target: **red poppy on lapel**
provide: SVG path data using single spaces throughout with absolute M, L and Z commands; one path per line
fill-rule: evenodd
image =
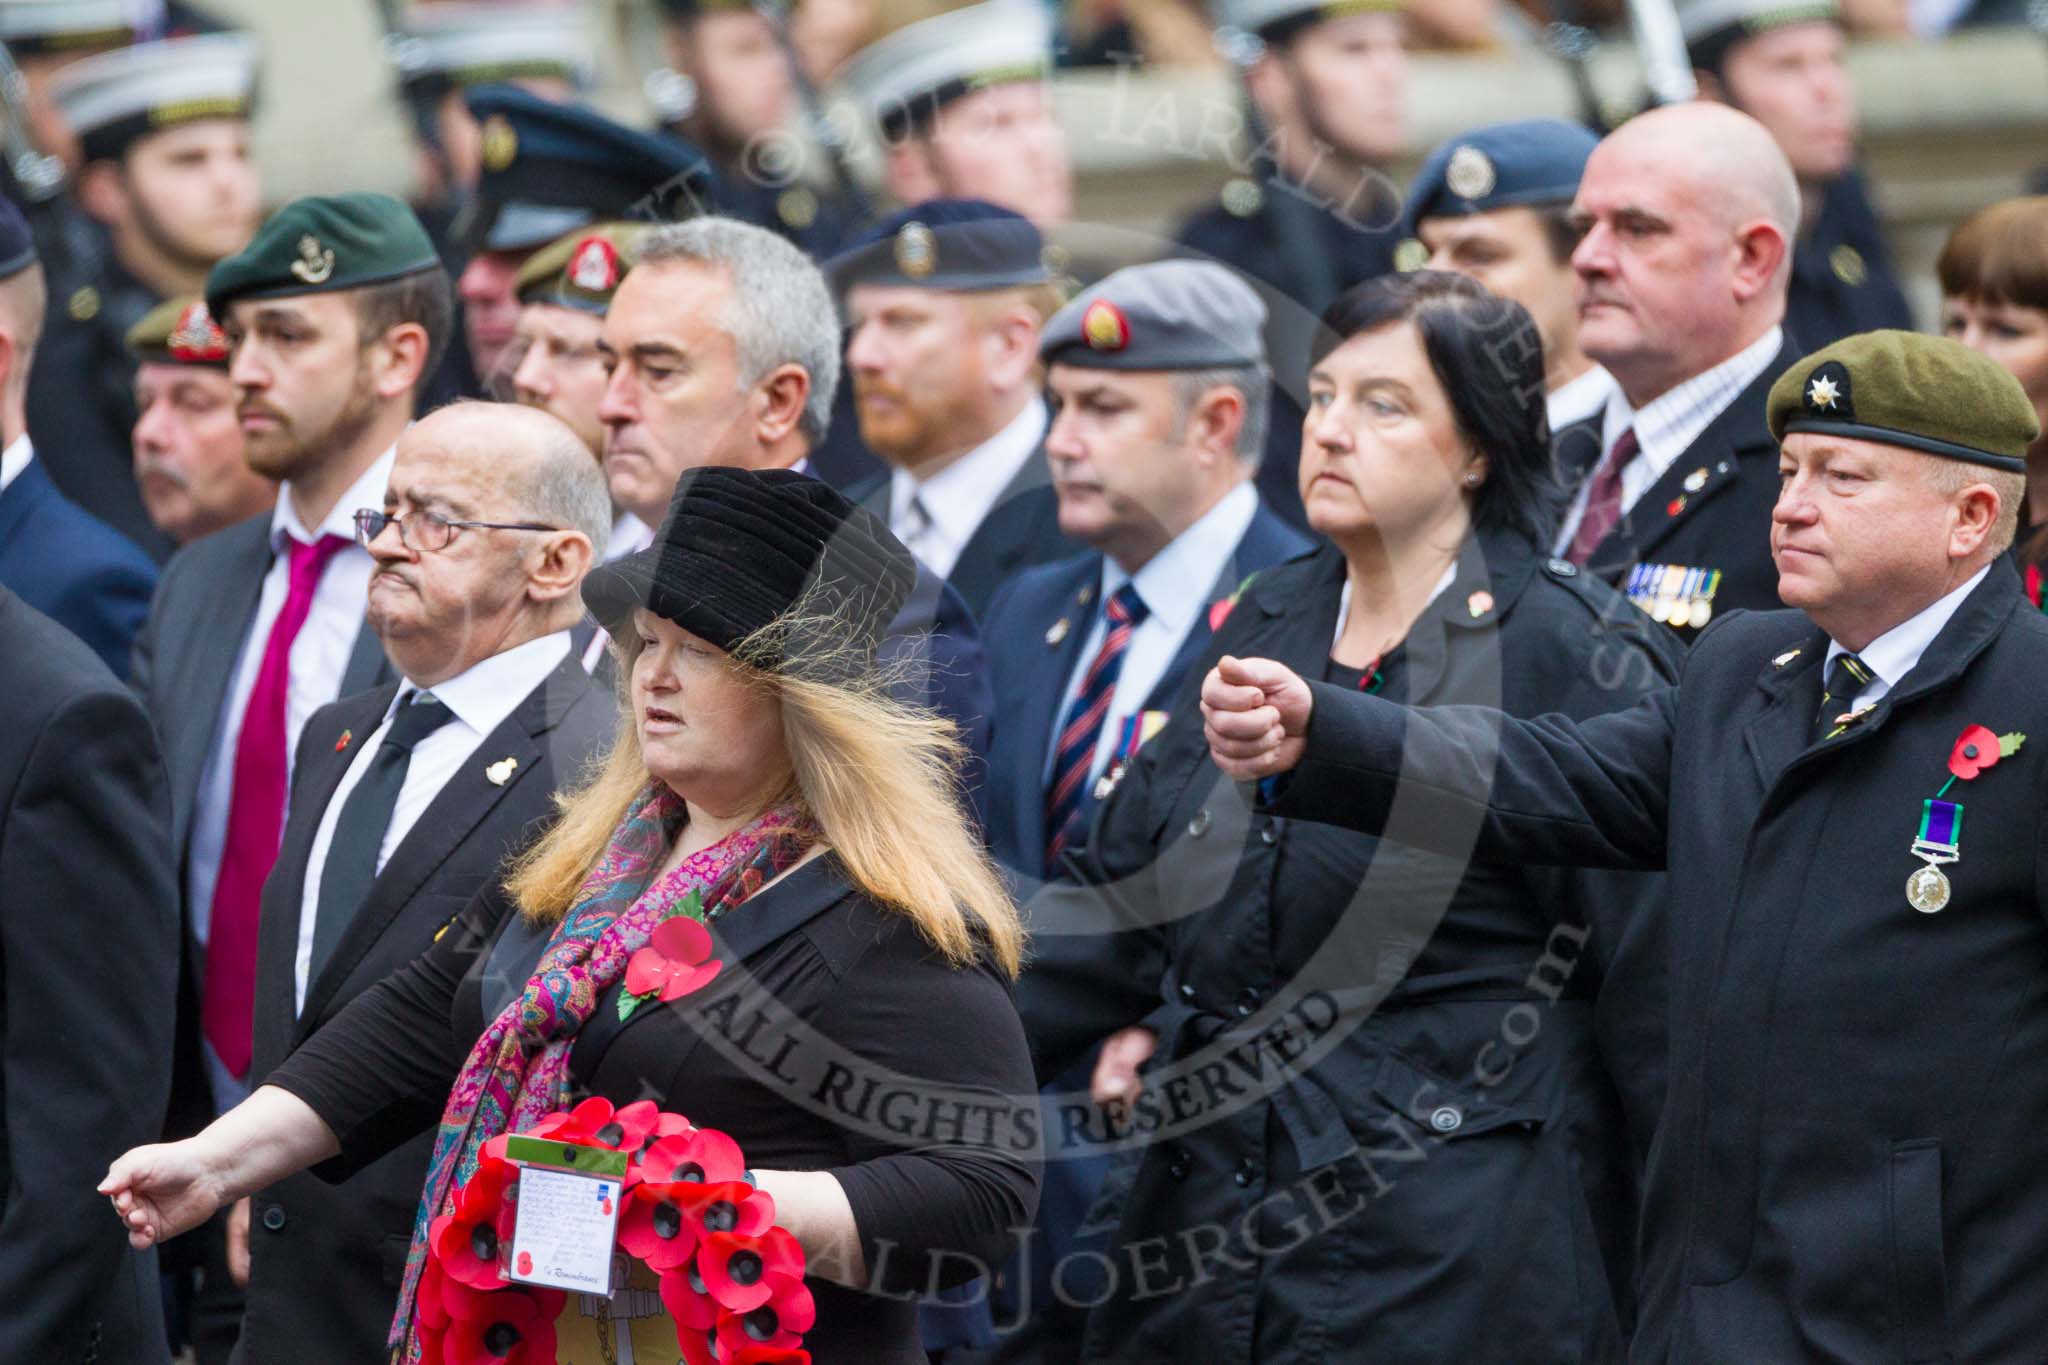
M 721 961 L 709 957 L 713 944 L 708 930 L 700 921 L 677 915 L 661 922 L 652 932 L 647 945 L 636 951 L 628 962 L 624 982 L 625 993 L 638 997 L 657 996 L 663 1002 L 673 1001 L 706 985 L 722 969 Z
M 1984 726 L 1972 724 L 1966 727 L 1955 742 L 1948 763 L 1948 769 L 1955 778 L 1967 781 L 1976 778 L 1983 770 L 1995 765 L 2000 759 L 2017 751 L 2025 741 L 2025 734 L 2017 732 L 1999 735 Z

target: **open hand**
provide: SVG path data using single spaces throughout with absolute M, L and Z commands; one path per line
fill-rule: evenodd
M 1306 683 L 1288 667 L 1270 660 L 1223 657 L 1205 678 L 1200 695 L 1205 733 L 1215 765 L 1229 777 L 1239 781 L 1257 780 L 1292 770 L 1302 760 L 1313 697 Z

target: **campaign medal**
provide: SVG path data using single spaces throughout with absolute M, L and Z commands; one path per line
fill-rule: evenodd
M 1956 781 L 1972 781 L 2002 758 L 2015 753 L 2026 741 L 2023 733 L 1996 734 L 1987 727 L 1973 724 L 1965 727 L 1952 748 L 1948 764 L 1950 776 L 1934 796 L 1923 801 L 1923 815 L 1910 851 L 1923 864 L 1906 879 L 1906 900 L 1914 910 L 1927 914 L 1938 913 L 1949 904 L 1953 888 L 1943 866 L 1960 861 L 1960 836 L 1964 812 L 1963 805 L 1943 799 Z
M 1924 861 L 1906 880 L 1907 902 L 1917 911 L 1930 914 L 1941 911 L 1950 902 L 1951 885 L 1941 866 L 1959 861 L 1959 844 L 1963 810 L 1960 804 L 1929 798 L 1923 801 L 1923 813 L 1918 833 L 1911 849 L 1914 856 Z

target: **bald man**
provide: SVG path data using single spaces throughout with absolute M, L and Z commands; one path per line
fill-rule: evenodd
M 1700 103 L 1664 107 L 1627 122 L 1599 144 L 1589 160 L 1570 214 L 1581 239 L 1571 261 L 1581 281 L 1579 345 L 1617 381 L 1604 410 L 1553 435 L 1558 469 L 1574 492 L 1555 545 L 1557 555 L 1622 587 L 1634 603 L 1688 638 L 1730 608 L 1774 609 L 1780 605 L 1769 544 L 1770 514 L 1777 493 L 1776 446 L 1763 424 L 1769 385 L 1801 351 L 1782 329 L 1800 199 L 1792 168 L 1764 125 L 1730 107 Z
M 301 736 L 281 852 L 263 892 L 251 1074 L 262 1077 L 304 1037 L 374 983 L 420 954 L 455 913 L 479 893 L 498 897 L 497 874 L 553 813 L 552 794 L 612 733 L 616 707 L 572 657 L 570 630 L 581 618 L 580 584 L 612 527 L 604 475 L 575 431 L 550 414 L 515 406 L 465 402 L 438 410 L 401 435 L 382 506 L 356 512 L 357 533 L 377 563 L 368 588 L 368 617 L 401 679 L 329 705 L 312 715 Z M 344 1362 L 382 1358 L 393 1293 L 388 1275 L 401 1265 L 432 1141 L 427 1133 L 333 1185 L 303 1174 L 260 1192 L 231 1226 L 230 1269 L 249 1276 L 243 1345 L 248 1361 Z

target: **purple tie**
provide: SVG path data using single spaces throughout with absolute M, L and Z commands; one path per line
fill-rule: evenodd
M 255 970 L 262 887 L 279 850 L 287 793 L 287 705 L 291 648 L 308 616 L 315 592 L 327 564 L 352 541 L 330 534 L 309 545 L 290 538 L 288 585 L 284 603 L 272 626 L 246 707 L 234 757 L 229 815 L 210 913 L 201 1016 L 206 1038 L 228 1071 L 239 1079 L 250 1066 Z
M 1575 565 L 1585 566 L 1599 545 L 1622 519 L 1622 471 L 1640 449 L 1632 426 L 1619 435 L 1592 477 L 1587 500 L 1579 525 L 1568 548 L 1566 558 Z

